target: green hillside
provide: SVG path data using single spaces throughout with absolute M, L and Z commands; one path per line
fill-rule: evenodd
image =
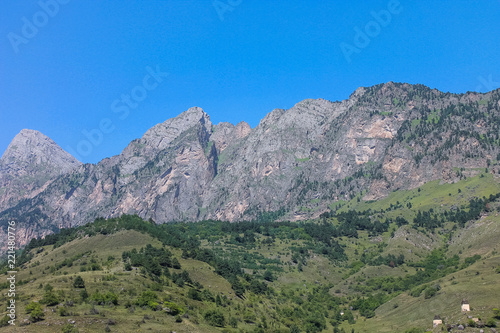
M 357 197 L 348 202 L 336 203 L 317 220 L 299 222 L 273 221 L 278 214 L 263 214 L 255 221 L 236 223 L 205 221 L 197 223 L 173 223 L 160 225 L 129 215 L 107 220 L 99 219 L 92 223 L 32 241 L 18 257 L 16 329 L 7 325 L 8 316 L 1 321 L 5 332 L 172 332 L 400 332 L 432 329 L 432 319 L 439 314 L 445 324 L 466 326 L 465 332 L 479 332 L 480 327 L 472 327 L 469 316 L 480 319 L 475 326 L 500 324 L 499 314 L 493 309 L 500 307 L 500 248 L 500 184 L 493 174 L 483 174 L 452 184 L 429 183 L 411 191 L 398 191 L 379 201 L 367 202 Z M 7 265 L 3 264 L 0 302 L 5 305 L 8 301 Z M 462 299 L 468 299 L 473 310 L 466 315 L 459 312 Z M 433 330 L 442 331 L 443 324 Z

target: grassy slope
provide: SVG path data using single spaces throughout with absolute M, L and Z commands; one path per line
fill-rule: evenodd
M 470 256 L 476 254 L 481 254 L 483 258 L 471 266 L 431 283 L 439 283 L 442 288 L 437 295 L 429 299 L 425 299 L 423 295 L 417 298 L 412 297 L 405 293 L 398 296 L 376 310 L 376 317 L 367 320 L 361 319 L 353 327 L 358 332 L 401 332 L 413 326 L 431 329 L 434 315 L 440 315 L 444 322 L 465 324 L 469 319 L 460 312 L 461 300 L 465 298 L 469 300 L 473 311 L 467 315 L 486 319 L 492 317 L 492 308 L 500 306 L 500 274 L 496 273 L 496 269 L 500 266 L 500 258 L 498 254 L 500 234 L 500 216 L 493 216 L 473 225 L 456 235 L 451 243 L 450 251 L 455 253 L 457 247 L 463 248 L 463 256 Z M 479 329 L 469 329 L 469 331 L 479 331 Z
M 189 311 L 190 317 L 184 318 L 182 323 L 176 323 L 173 317 L 165 313 L 137 308 L 132 313 L 122 305 L 128 300 L 133 301 L 143 291 L 152 285 L 152 281 L 140 274 L 138 270 L 125 273 L 121 259 L 122 252 L 140 248 L 149 243 L 160 248 L 160 243 L 151 237 L 134 231 L 123 231 L 110 235 L 99 235 L 75 240 L 58 248 L 47 247 L 27 264 L 27 268 L 19 271 L 18 281 L 30 281 L 18 287 L 20 307 L 18 307 L 19 323 L 29 316 L 23 312 L 24 306 L 30 301 L 40 299 L 44 292 L 40 286 L 49 283 L 70 298 L 77 299 L 79 290 L 72 288 L 72 281 L 76 275 L 82 275 L 89 293 L 112 290 L 120 296 L 119 306 L 112 308 L 99 306 L 100 314 L 90 315 L 92 306 L 84 303 L 67 308 L 74 314 L 63 318 L 46 306 L 46 320 L 23 327 L 17 331 L 36 332 L 59 332 L 68 319 L 75 320 L 80 332 L 103 331 L 109 319 L 113 319 L 117 324 L 110 327 L 112 331 L 121 332 L 151 331 L 156 332 L 216 332 L 221 330 L 207 325 L 201 316 L 205 311 L 214 307 L 213 303 L 207 303 L 191 300 L 186 297 L 188 287 L 180 288 L 172 284 L 163 287 L 163 291 L 158 293 L 162 300 L 173 300 Z M 436 281 L 443 288 L 432 299 L 415 298 L 403 293 L 377 309 L 375 318 L 365 319 L 357 314 L 358 319 L 355 325 L 342 324 L 349 333 L 353 327 L 358 332 L 399 332 L 414 326 L 431 328 L 433 315 L 438 314 L 446 321 L 457 322 L 466 320 L 459 310 L 461 298 L 468 298 L 474 310 L 474 315 L 485 318 L 491 317 L 491 309 L 498 306 L 498 296 L 500 292 L 499 275 L 494 271 L 500 264 L 498 240 L 500 236 L 500 217 L 496 211 L 454 232 L 449 244 L 449 255 L 459 254 L 462 259 L 479 253 L 483 258 L 470 267 Z M 276 290 L 294 290 L 299 293 L 305 293 L 316 285 L 332 284 L 331 293 L 340 296 L 353 296 L 349 288 L 361 278 L 384 276 L 402 276 L 415 273 L 415 269 L 411 267 L 365 266 L 357 272 L 351 272 L 350 264 L 359 259 L 359 255 L 365 251 L 378 251 L 380 244 L 387 243 L 381 250 L 381 254 L 404 254 L 408 260 L 419 260 L 435 248 L 442 246 L 444 237 L 440 233 L 450 229 L 436 230 L 435 234 L 425 234 L 405 225 L 391 236 L 394 224 L 389 231 L 379 236 L 370 238 L 367 233 L 361 231 L 359 239 L 341 238 L 349 259 L 348 263 L 336 265 L 321 255 L 312 254 L 301 272 L 291 263 L 290 246 L 302 244 L 300 240 L 277 240 L 273 245 L 259 245 L 252 249 L 237 248 L 269 258 L 281 258 L 283 270 L 271 285 Z M 443 209 L 466 204 L 470 198 L 486 196 L 500 191 L 498 180 L 488 175 L 467 179 L 455 184 L 441 184 L 434 182 L 422 186 L 421 190 L 399 191 L 377 202 L 358 202 L 354 198 L 340 209 L 375 210 L 386 209 L 400 201 L 404 207 L 387 211 L 383 218 L 402 215 L 411 221 L 416 210 Z M 262 298 L 247 294 L 245 299 L 235 298 L 228 282 L 215 273 L 208 264 L 191 259 L 183 260 L 179 249 L 171 249 L 175 256 L 194 281 L 198 281 L 215 295 L 222 294 L 232 298 L 232 306 L 223 309 L 226 316 L 241 317 L 242 309 L 256 314 L 257 318 L 263 314 L 272 323 L 274 300 Z M 80 272 L 80 265 L 76 261 L 72 267 L 64 267 L 51 273 L 50 267 L 66 258 L 88 252 L 83 260 L 89 261 L 93 256 L 104 267 L 102 271 Z M 217 244 L 202 242 L 207 247 L 223 250 L 237 249 L 222 237 Z M 240 320 L 238 328 L 244 331 L 251 331 L 257 326 Z M 407 202 L 412 202 L 412 210 L 406 207 Z M 331 332 L 332 327 L 328 322 L 326 330 Z M 114 276 L 114 280 L 106 281 L 108 276 Z M 0 301 L 5 302 L 5 295 L 1 295 Z
M 77 275 L 83 276 L 89 295 L 98 290 L 102 292 L 113 291 L 119 295 L 120 305 L 127 299 L 134 299 L 152 283 L 149 279 L 142 277 L 136 269 L 131 272 L 124 272 L 121 257 L 122 252 L 143 247 L 148 243 L 161 248 L 161 243 L 149 236 L 135 231 L 122 231 L 115 234 L 105 236 L 101 235 L 75 240 L 51 251 L 52 246 L 48 246 L 28 263 L 28 268 L 18 273 L 18 280 L 29 280 L 29 283 L 18 287 L 22 307 L 18 310 L 19 324 L 30 316 L 24 313 L 24 307 L 29 301 L 41 299 L 44 292 L 39 286 L 50 283 L 56 291 L 62 290 L 69 298 L 78 299 L 79 290 L 72 287 L 73 278 Z M 134 314 L 122 306 L 112 307 L 97 306 L 101 313 L 97 315 L 90 315 L 92 306 L 88 304 L 82 304 L 67 308 L 75 315 L 62 317 L 48 309 L 45 320 L 22 327 L 19 331 L 30 332 L 61 332 L 61 326 L 69 320 L 74 320 L 80 332 L 103 332 L 109 319 L 116 321 L 116 325 L 109 326 L 113 332 L 135 332 L 139 331 L 164 332 L 166 328 L 179 332 L 213 332 L 218 330 L 203 324 L 195 325 L 185 318 L 183 323 L 175 323 L 174 317 L 163 313 L 154 312 L 136 307 Z M 202 275 L 194 273 L 190 276 L 206 285 L 210 284 L 220 292 L 227 292 L 231 289 L 227 281 L 210 271 L 207 264 L 193 260 L 180 260 L 182 268 L 190 272 L 207 271 Z M 69 268 L 65 267 L 54 274 L 49 274 L 48 267 L 64 258 L 89 251 L 93 251 L 82 261 L 96 255 L 98 262 L 108 262 L 109 266 L 104 265 L 102 271 L 92 271 L 80 272 L 80 265 L 76 264 Z M 175 286 L 165 287 L 164 292 L 158 292 L 162 297 L 175 299 L 178 294 L 182 294 L 183 290 Z M 105 281 L 112 273 L 116 280 Z M 109 256 L 116 257 L 113 262 L 108 261 Z M 34 262 L 41 262 L 32 268 Z M 151 318 L 145 320 L 145 316 Z

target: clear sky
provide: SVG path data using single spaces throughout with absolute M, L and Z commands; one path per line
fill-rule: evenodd
M 445 0 L 399 1 L 251 0 L 136 0 L 110 1 L 52 0 L 30 1 L 4 0 L 0 7 L 0 155 L 22 128 L 38 129 L 84 162 L 96 163 L 103 158 L 117 154 L 133 139 L 140 137 L 147 129 L 194 106 L 202 107 L 210 116 L 213 123 L 247 121 L 253 128 L 273 108 L 289 108 L 305 98 L 346 99 L 356 88 L 390 81 L 420 83 L 439 90 L 460 93 L 468 91 L 487 91 L 500 87 L 500 0 Z M 94 134 L 92 143 L 83 133 Z

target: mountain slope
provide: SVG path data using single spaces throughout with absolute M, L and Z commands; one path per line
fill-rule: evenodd
M 460 301 L 465 298 L 471 302 L 470 317 L 480 317 L 482 324 L 497 321 L 494 308 L 498 308 L 500 261 L 498 239 L 500 235 L 500 194 L 500 184 L 493 181 L 493 175 L 484 173 L 452 184 L 429 183 L 410 191 L 399 190 L 380 201 L 364 202 L 354 199 L 344 203 L 336 212 L 305 222 L 268 222 L 264 221 L 233 223 L 217 221 L 203 221 L 199 223 L 171 223 L 158 225 L 129 215 L 107 220 L 103 219 L 30 242 L 25 253 L 18 258 L 17 277 L 17 323 L 27 332 L 60 332 L 62 326 L 74 326 L 82 332 L 118 331 L 237 332 L 342 332 L 404 332 L 413 327 L 430 330 L 434 315 L 440 315 L 446 325 L 469 324 L 469 318 L 460 312 Z M 418 216 L 423 211 L 443 220 L 438 225 L 420 224 Z M 36 319 L 24 311 L 33 302 L 41 306 L 44 316 Z M 479 209 L 463 223 L 456 217 L 471 211 L 477 200 L 481 202 Z M 0 302 L 6 302 L 9 283 L 0 283 Z M 479 332 L 479 328 L 467 327 L 465 332 Z M 8 270 L 6 264 L 0 266 L 0 274 Z M 406 222 L 396 219 L 403 216 Z

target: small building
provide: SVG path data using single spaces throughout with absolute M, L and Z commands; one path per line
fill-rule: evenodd
M 439 315 L 436 315 L 434 318 L 433 323 L 433 327 L 437 327 L 437 326 L 442 324 L 442 320 Z
M 461 305 L 461 310 L 462 312 L 466 312 L 470 311 L 470 306 L 469 302 L 465 299 L 463 299 Z

